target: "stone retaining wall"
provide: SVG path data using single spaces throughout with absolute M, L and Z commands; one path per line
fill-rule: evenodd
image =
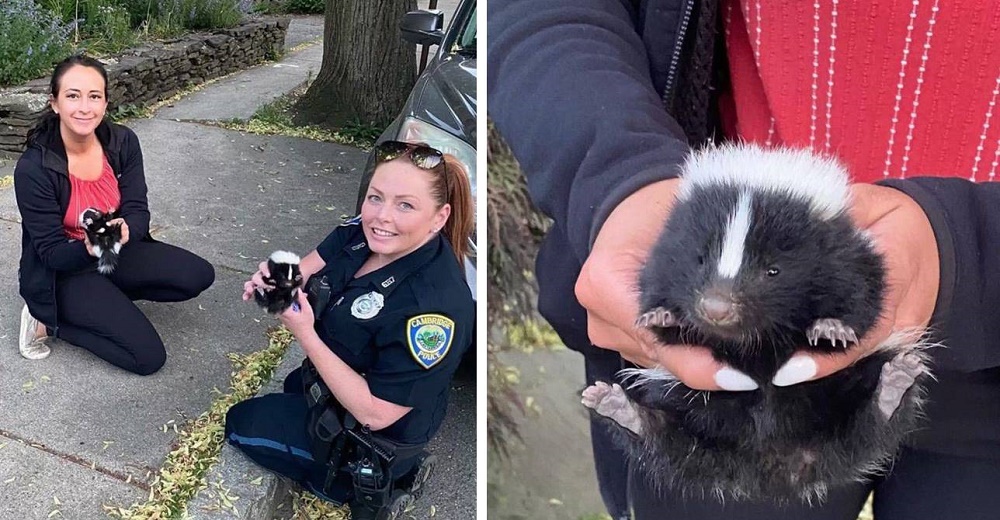
M 106 65 L 109 75 L 109 113 L 116 107 L 133 105 L 140 106 L 171 97 L 183 88 L 259 64 L 263 61 L 277 58 L 282 52 L 289 22 L 288 18 L 250 21 L 236 28 L 207 33 L 192 34 L 177 40 L 152 43 L 126 51 Z M 0 90 L 0 152 L 21 152 L 27 132 L 35 123 L 47 105 L 49 76 L 29 82 L 22 86 Z

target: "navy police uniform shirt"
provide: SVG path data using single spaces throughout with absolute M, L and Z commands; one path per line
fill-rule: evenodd
M 354 275 L 371 253 L 358 218 L 334 229 L 316 249 L 327 265 L 316 276 L 326 276 L 331 288 L 331 297 L 325 309 L 316 309 L 315 329 L 326 345 L 351 368 L 364 376 L 374 396 L 412 409 L 398 421 L 378 433 L 399 443 L 426 443 L 434 435 L 444 418 L 450 382 L 465 351 L 474 340 L 475 306 L 462 269 L 447 239 L 439 234 L 413 252 L 377 270 L 355 279 Z

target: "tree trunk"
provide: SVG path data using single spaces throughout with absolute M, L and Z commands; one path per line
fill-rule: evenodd
M 416 9 L 416 0 L 326 0 L 323 59 L 321 69 L 312 85 L 297 105 L 299 123 L 314 123 L 336 128 L 355 122 L 374 125 L 381 128 L 387 125 L 400 111 L 416 79 L 415 45 L 402 40 L 398 24 L 406 12 Z

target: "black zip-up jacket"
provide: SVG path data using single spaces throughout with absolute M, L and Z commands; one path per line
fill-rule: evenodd
M 71 188 L 66 153 L 57 127 L 51 131 L 39 136 L 18 160 L 14 173 L 15 194 L 22 221 L 22 252 L 19 271 L 20 292 L 34 317 L 58 334 L 58 325 L 55 294 L 57 277 L 61 274 L 82 270 L 95 263 L 97 259 L 88 254 L 83 241 L 67 239 L 63 229 L 63 218 L 69 206 Z M 119 213 L 129 227 L 129 241 L 151 240 L 148 235 L 150 216 L 147 201 L 147 188 L 144 176 L 143 158 L 138 138 L 130 128 L 103 121 L 96 129 L 96 133 L 118 181 L 121 198 Z
M 718 2 L 686 0 L 491 0 L 488 5 L 488 112 L 524 170 L 533 202 L 555 221 L 538 256 L 539 309 L 569 347 L 587 353 L 592 348 L 587 337 L 586 314 L 574 296 L 573 286 L 598 231 L 615 206 L 640 187 L 675 176 L 686 153 L 717 130 L 716 92 L 726 87 L 724 45 L 718 44 Z M 912 196 L 928 216 L 937 239 L 941 262 L 940 289 L 932 324 L 948 348 L 933 351 L 935 368 L 944 371 L 969 372 L 1000 366 L 1000 186 L 996 183 L 975 184 L 958 178 L 915 178 L 883 182 Z

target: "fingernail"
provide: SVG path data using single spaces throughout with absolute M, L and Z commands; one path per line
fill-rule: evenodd
M 717 385 L 724 390 L 733 391 L 748 391 L 758 389 L 757 383 L 747 375 L 739 371 L 729 367 L 725 367 L 716 372 L 714 378 Z
M 809 356 L 795 356 L 788 360 L 785 365 L 780 368 L 773 378 L 772 383 L 777 386 L 788 386 L 800 383 L 811 379 L 817 374 L 817 363 Z

